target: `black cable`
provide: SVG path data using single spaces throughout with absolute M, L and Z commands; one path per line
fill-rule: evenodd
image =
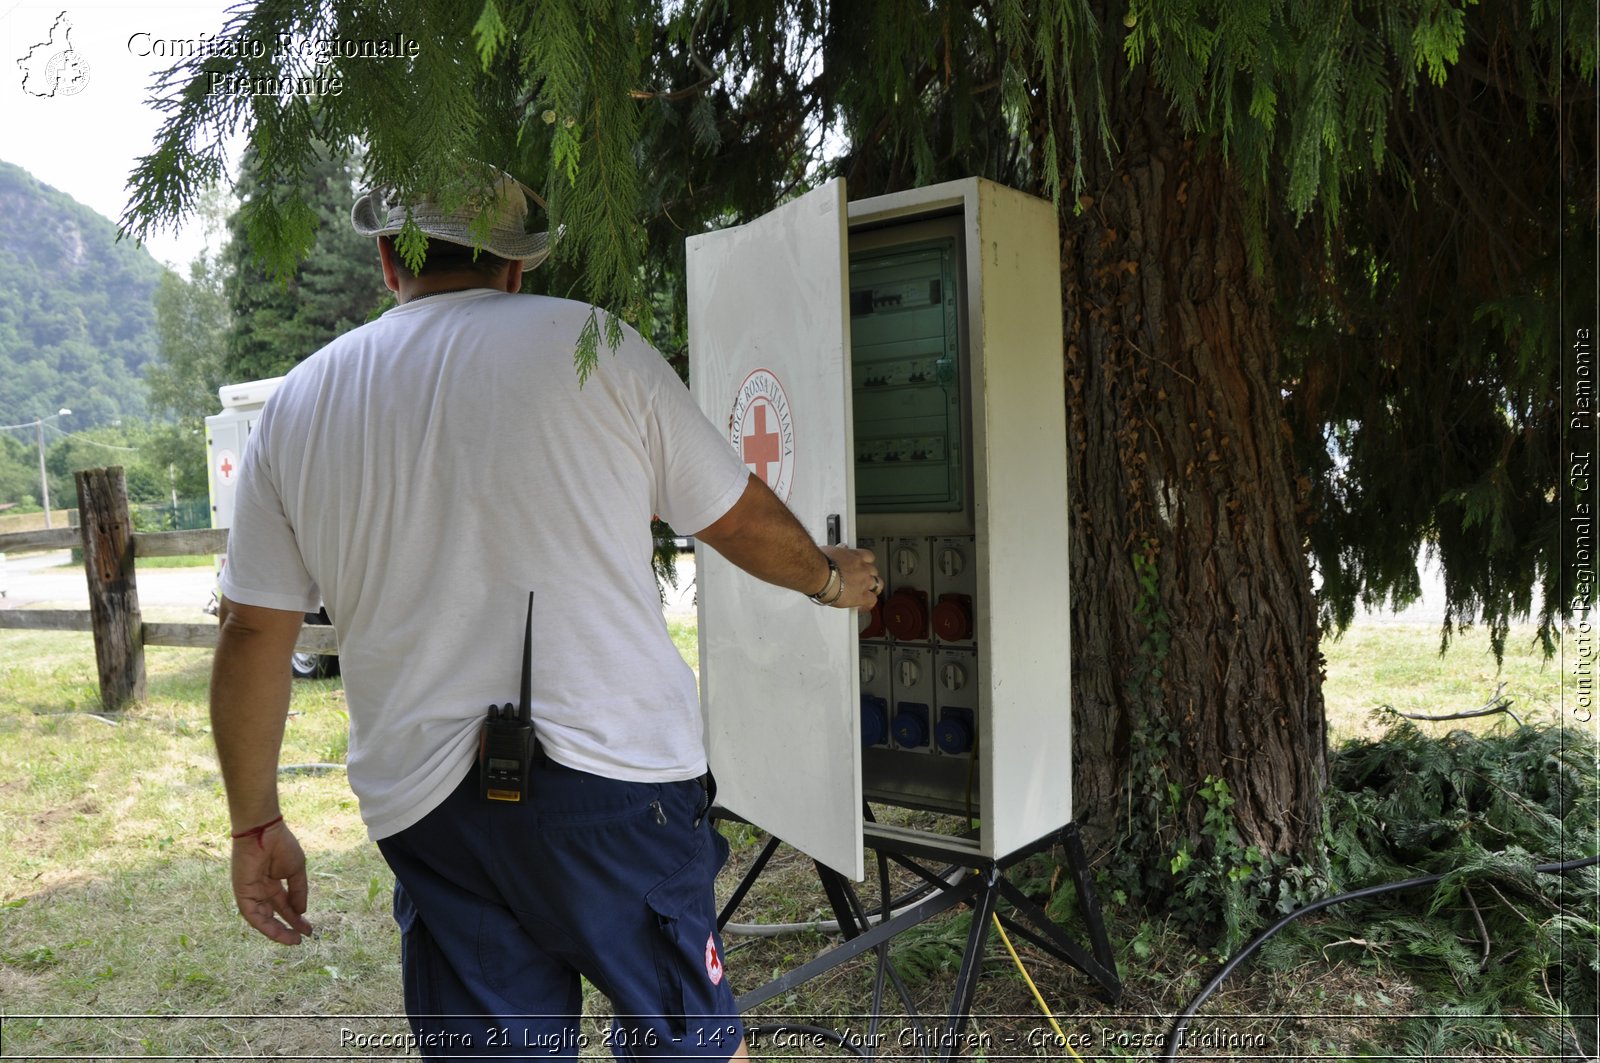
M 817 1038 L 838 1045 L 864 1061 L 867 1057 L 862 1048 L 840 1032 L 820 1026 L 790 1023 L 780 1023 L 749 1027 L 745 1030 L 747 1038 L 775 1037 L 784 1034 L 799 1034 L 809 1038 Z M 751 1045 L 752 1050 L 758 1046 Z
M 1303 916 L 1336 904 L 1437 883 L 1450 873 L 1446 872 L 1368 887 L 1316 901 L 1289 914 L 1251 940 L 1242 950 L 1230 959 L 1175 1020 L 1166 1040 L 1161 1063 L 1172 1063 L 1176 1060 L 1183 1034 L 1199 1009 L 1229 975 L 1264 943 L 1287 925 Z M 1535 866 L 1534 872 L 1563 874 L 1600 863 L 1600 855 L 1573 861 Z

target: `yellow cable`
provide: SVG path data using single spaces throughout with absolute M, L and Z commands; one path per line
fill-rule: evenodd
M 1082 1063 L 1082 1057 L 1076 1052 L 1027 971 L 996 913 L 991 913 L 991 917 L 1004 945 L 1031 992 L 1038 1006 L 1049 1022 L 1061 1044 L 1072 1057 Z

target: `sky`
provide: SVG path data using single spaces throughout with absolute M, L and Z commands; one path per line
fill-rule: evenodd
M 203 39 L 221 29 L 230 0 L 158 0 L 154 4 L 103 0 L 0 0 L 0 160 L 20 166 L 39 179 L 116 222 L 128 201 L 126 183 L 138 157 L 150 151 L 162 116 L 148 105 L 150 82 L 173 61 L 155 53 L 151 41 Z M 24 67 L 18 64 L 34 46 L 50 40 L 52 27 L 63 13 L 70 24 L 70 44 L 85 77 L 79 91 L 41 98 L 23 89 Z M 182 271 L 207 244 L 203 225 L 191 222 L 180 231 L 154 234 L 144 244 L 155 258 Z M 45 61 L 59 50 L 54 42 L 34 57 Z

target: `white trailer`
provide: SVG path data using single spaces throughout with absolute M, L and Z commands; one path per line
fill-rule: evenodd
M 231 528 L 234 511 L 234 500 L 239 470 L 249 438 L 265 404 L 283 380 L 282 376 L 222 386 L 218 391 L 222 412 L 205 418 L 211 524 L 215 528 Z M 296 652 L 292 657 L 291 666 L 297 678 L 320 678 L 338 674 L 338 657 Z M 306 622 L 325 625 L 329 622 L 325 611 L 306 614 Z M 226 559 L 218 558 L 219 573 Z
M 238 471 L 248 438 L 259 418 L 264 404 L 276 390 L 283 378 L 274 378 L 222 386 L 218 393 L 223 411 L 206 418 L 208 481 L 213 528 L 231 528 Z

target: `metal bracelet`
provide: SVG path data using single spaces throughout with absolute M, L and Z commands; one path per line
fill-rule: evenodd
M 829 575 L 824 587 L 817 592 L 808 596 L 815 604 L 827 606 L 837 602 L 842 595 L 844 588 L 842 576 L 835 561 L 828 556 Z M 833 592 L 830 597 L 829 590 Z

